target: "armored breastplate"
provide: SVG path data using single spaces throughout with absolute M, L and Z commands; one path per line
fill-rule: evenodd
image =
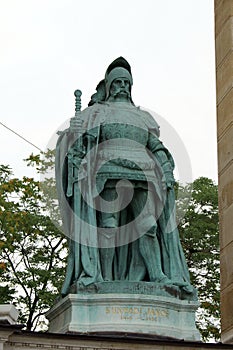
M 101 142 L 114 139 L 119 139 L 119 146 L 121 143 L 121 139 L 127 140 L 131 140 L 141 145 L 146 146 L 148 139 L 148 134 L 147 130 L 140 128 L 136 126 L 122 123 L 106 123 L 108 124 L 103 124 L 101 128 L 101 135 L 100 133 Z
M 118 104 L 114 103 L 119 108 L 110 108 L 100 128 L 100 142 L 98 150 L 98 155 L 99 161 L 109 162 L 116 165 L 130 169 L 154 169 L 154 161 L 149 155 L 146 148 L 148 139 L 148 130 L 140 114 L 135 107 L 128 108 L 128 106 L 120 108 Z

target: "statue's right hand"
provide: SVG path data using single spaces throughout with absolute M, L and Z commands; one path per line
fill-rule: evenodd
M 82 127 L 82 120 L 81 122 L 80 118 L 74 117 L 70 119 L 70 132 L 80 132 Z

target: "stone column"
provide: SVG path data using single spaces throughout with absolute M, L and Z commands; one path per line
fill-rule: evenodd
M 222 334 L 222 342 L 228 343 L 233 343 L 233 0 L 215 0 L 215 32 L 216 54 L 216 78 L 217 100 L 217 126 L 218 148 L 219 196 L 220 232 L 221 285 L 221 312 Z

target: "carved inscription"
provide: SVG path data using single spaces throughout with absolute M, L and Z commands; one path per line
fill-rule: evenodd
M 107 315 L 108 314 L 115 315 L 119 315 L 120 319 L 123 320 L 139 320 L 152 321 L 156 321 L 160 318 L 162 317 L 166 317 L 170 316 L 168 310 L 155 308 L 153 307 L 106 307 L 105 311 Z

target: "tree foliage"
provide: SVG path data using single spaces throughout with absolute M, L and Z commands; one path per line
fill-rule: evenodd
M 177 202 L 177 208 L 178 212 L 186 209 L 186 213 L 180 223 L 179 228 L 182 243 L 191 275 L 192 284 L 197 288 L 200 302 L 200 307 L 198 311 L 197 324 L 202 336 L 203 340 L 213 339 L 219 342 L 220 336 L 220 267 L 219 256 L 218 199 L 218 194 L 217 187 L 212 180 L 204 177 L 200 177 L 191 184 L 183 187 L 181 185 L 179 189 L 180 198 Z M 187 201 L 187 193 L 191 193 L 191 199 Z
M 47 204 L 53 201 L 51 194 L 42 192 L 38 182 L 31 178 L 23 177 L 22 179 L 14 178 L 11 169 L 7 166 L 0 165 L 0 267 L 1 285 L 0 289 L 1 295 L 0 299 L 1 303 L 12 301 L 20 311 L 19 322 L 24 323 L 28 331 L 37 327 L 43 328 L 45 320 L 43 316 L 53 303 L 61 287 L 61 284 L 64 277 L 64 271 L 66 251 L 66 240 L 57 226 L 54 225 L 49 215 Z M 39 158 L 31 156 L 28 161 L 39 164 Z M 54 211 L 56 211 L 56 205 L 54 205 Z M 53 190 L 55 186 L 51 183 Z

